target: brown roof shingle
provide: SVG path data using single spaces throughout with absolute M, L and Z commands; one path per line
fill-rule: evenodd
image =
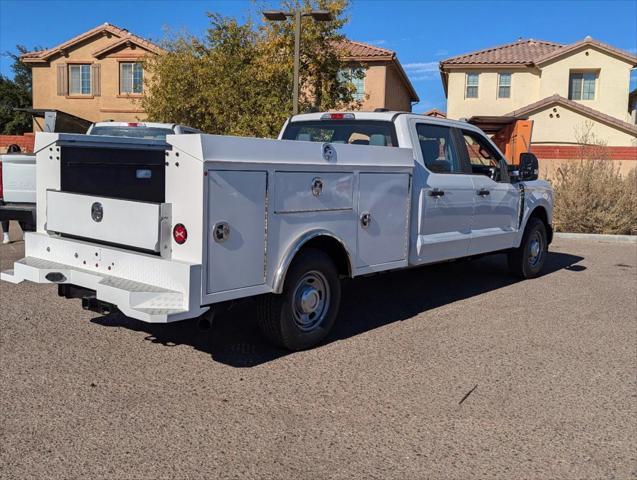
M 538 59 L 565 47 L 560 44 L 538 40 L 530 39 L 519 39 L 518 41 L 508 44 L 472 52 L 449 58 L 442 61 L 440 66 L 449 65 L 482 64 L 522 64 L 522 65 L 534 63 Z
M 481 50 L 445 59 L 440 64 L 441 68 L 453 65 L 537 65 L 562 55 L 576 50 L 584 46 L 596 47 L 609 53 L 617 56 L 637 65 L 637 60 L 636 56 L 589 37 L 567 45 L 532 39 L 521 39 L 512 43 Z
M 163 51 L 159 46 L 139 36 L 132 34 L 127 30 L 108 23 L 104 23 L 73 38 L 55 47 L 49 49 L 24 53 L 20 58 L 27 62 L 40 61 L 47 61 L 48 58 L 69 48 L 76 44 L 103 32 L 107 32 L 115 36 L 120 40 L 127 39 L 140 46 L 154 53 L 159 53 Z
M 347 39 L 343 39 L 335 43 L 336 48 L 340 51 L 343 58 L 353 58 L 360 59 L 367 58 L 372 59 L 380 57 L 394 58 L 396 55 L 394 51 Z

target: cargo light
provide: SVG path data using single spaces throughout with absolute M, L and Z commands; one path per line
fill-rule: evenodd
M 355 117 L 353 113 L 326 113 L 321 116 L 321 120 L 336 120 L 351 119 L 355 119 Z
M 183 224 L 179 223 L 174 226 L 173 231 L 173 237 L 176 243 L 180 245 L 185 243 L 188 235 L 186 227 Z
M 143 123 L 135 122 L 129 122 L 128 121 L 127 126 L 131 127 L 135 127 L 144 126 L 144 124 Z

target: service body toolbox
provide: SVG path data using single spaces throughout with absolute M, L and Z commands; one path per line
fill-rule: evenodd
M 324 237 L 339 245 L 347 255 L 352 275 L 407 265 L 409 193 L 413 162 L 410 150 L 205 135 L 172 135 L 164 142 L 64 134 L 37 133 L 37 231 L 26 235 L 25 257 L 1 278 L 16 283 L 25 280 L 66 284 L 93 290 L 97 299 L 114 305 L 128 316 L 147 322 L 168 322 L 201 316 L 213 303 L 282 290 L 285 274 L 297 250 L 312 237 Z M 379 207 L 372 228 L 364 228 L 358 220 L 361 212 Z

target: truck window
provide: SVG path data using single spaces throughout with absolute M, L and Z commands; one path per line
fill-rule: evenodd
M 93 135 L 114 136 L 150 139 L 165 139 L 167 135 L 174 134 L 173 130 L 168 128 L 148 127 L 109 126 L 97 126 L 92 129 L 90 134 Z
M 491 178 L 495 181 L 503 181 L 502 174 L 502 163 L 500 157 L 487 140 L 477 133 L 464 130 L 462 132 L 467 151 L 472 173 L 485 175 Z
M 450 127 L 419 123 L 416 128 L 419 143 L 424 163 L 427 169 L 435 173 L 463 173 L 460 160 L 453 143 L 452 136 L 452 131 Z
M 287 126 L 282 138 L 288 140 L 356 144 L 361 145 L 384 146 L 394 147 L 398 146 L 393 122 L 385 121 L 343 120 L 318 120 L 314 121 L 290 122 Z

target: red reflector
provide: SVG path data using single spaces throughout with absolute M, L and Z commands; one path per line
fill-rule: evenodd
M 176 243 L 181 245 L 182 244 L 187 240 L 187 235 L 188 235 L 186 227 L 183 224 L 179 223 L 174 226 L 173 231 L 173 237 Z

